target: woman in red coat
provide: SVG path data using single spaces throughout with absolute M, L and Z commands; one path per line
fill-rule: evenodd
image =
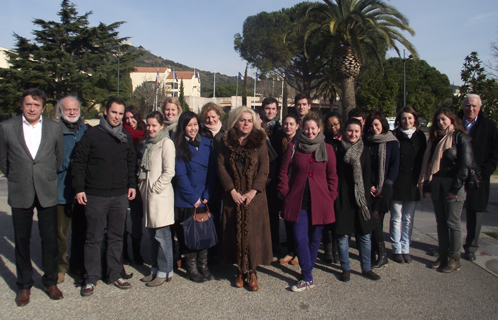
M 335 222 L 334 202 L 337 197 L 337 187 L 338 183 L 335 154 L 331 145 L 325 143 L 325 137 L 322 132 L 322 122 L 316 113 L 310 113 L 303 118 L 303 133 L 296 142 L 290 143 L 282 159 L 278 190 L 284 198 L 282 212 L 283 219 L 293 224 L 295 247 L 304 278 L 292 287 L 292 291 L 299 292 L 314 287 L 312 272 L 317 256 L 323 225 Z

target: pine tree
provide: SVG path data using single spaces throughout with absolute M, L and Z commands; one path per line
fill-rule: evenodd
M 461 109 L 463 100 L 466 95 L 472 93 L 479 94 L 482 100 L 483 106 L 482 110 L 486 116 L 492 119 L 496 122 L 498 122 L 498 84 L 497 80 L 488 78 L 485 68 L 482 65 L 482 63 L 478 56 L 477 52 L 473 52 L 466 57 L 461 74 L 461 78 L 464 84 L 460 88 L 460 95 L 454 98 L 453 107 L 456 111 Z
M 242 106 L 247 106 L 247 70 L 248 68 L 246 64 L 246 66 L 244 76 L 243 88 L 242 93 Z
M 0 71 L 1 94 L 0 101 L 4 113 L 16 108 L 22 91 L 28 88 L 37 87 L 45 91 L 47 95 L 47 103 L 54 105 L 58 99 L 68 94 L 76 94 L 87 109 L 98 104 L 102 105 L 110 95 L 116 95 L 117 81 L 117 69 L 118 57 L 113 55 L 110 51 L 115 50 L 119 57 L 121 75 L 128 74 L 132 67 L 130 63 L 141 54 L 127 52 L 127 46 L 122 44 L 127 38 L 118 36 L 118 28 L 125 22 L 117 22 L 107 25 L 101 22 L 98 26 L 90 27 L 88 18 L 92 13 L 91 11 L 79 16 L 75 6 L 67 0 L 63 0 L 58 14 L 60 21 L 46 21 L 38 18 L 33 21 L 35 27 L 33 40 L 27 39 L 17 34 L 13 34 L 16 39 L 15 52 L 8 54 L 11 68 Z M 126 78 L 121 76 L 120 87 L 123 97 L 129 97 L 131 93 L 131 88 Z
M 179 100 L 183 111 L 189 111 L 189 107 L 185 100 L 184 89 L 183 79 L 181 79 L 180 84 L 180 89 Z

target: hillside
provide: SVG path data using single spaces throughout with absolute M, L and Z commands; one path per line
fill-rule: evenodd
M 169 66 L 177 71 L 192 71 L 195 69 L 177 62 L 160 57 L 155 55 L 141 46 L 137 47 L 130 46 L 130 51 L 141 51 L 143 55 L 133 62 L 134 67 L 167 67 Z M 208 96 L 213 90 L 213 73 L 210 71 L 198 70 L 201 80 L 201 96 Z M 220 73 L 216 73 L 216 83 L 217 87 L 222 85 L 231 84 L 236 84 L 237 80 L 236 76 L 228 76 Z M 242 86 L 240 82 L 238 86 Z

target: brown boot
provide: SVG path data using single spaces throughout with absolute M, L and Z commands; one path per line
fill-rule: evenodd
M 255 273 L 251 273 L 249 277 L 249 290 L 252 291 L 258 291 L 259 289 L 259 287 L 257 281 L 257 275 Z
M 442 270 L 443 273 L 452 273 L 452 272 L 460 270 L 460 255 L 449 255 L 448 258 L 448 262 L 447 264 Z
M 237 271 L 237 276 L 235 282 L 235 287 L 240 288 L 242 288 L 244 286 L 243 275 L 241 271 Z

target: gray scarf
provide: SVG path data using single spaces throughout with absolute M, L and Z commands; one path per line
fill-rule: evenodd
M 315 152 L 315 160 L 318 162 L 328 161 L 327 153 L 326 150 L 325 137 L 321 131 L 314 139 L 310 139 L 303 134 L 298 137 L 298 143 L 299 141 L 298 147 L 301 152 L 306 153 L 310 153 Z
M 391 131 L 387 131 L 389 132 L 377 135 L 368 135 L 367 137 L 368 141 L 379 144 L 378 148 L 379 166 L 378 171 L 379 169 L 379 179 L 378 184 L 376 187 L 377 191 L 376 196 L 380 195 L 381 193 L 385 178 L 386 154 L 386 143 L 392 141 L 398 141 Z
M 138 177 L 139 181 L 144 180 L 145 180 L 147 176 L 147 172 L 150 171 L 150 152 L 153 146 L 157 143 L 163 139 L 167 137 L 169 138 L 169 134 L 165 127 L 155 136 L 153 137 L 148 137 L 146 141 L 146 145 L 145 150 L 143 154 L 139 170 Z
M 370 214 L 365 196 L 364 184 L 360 158 L 363 152 L 364 146 L 363 142 L 361 139 L 353 145 L 346 139 L 344 139 L 340 142 L 346 151 L 344 157 L 344 162 L 352 166 L 353 170 L 354 186 L 356 205 L 357 204 L 361 210 L 363 220 L 367 221 L 371 219 Z
M 164 123 L 167 131 L 172 131 L 176 132 L 177 124 L 178 124 L 179 116 L 178 116 L 173 119 L 174 120 L 169 121 L 165 120 Z
M 118 139 L 121 143 L 125 143 L 127 142 L 127 138 L 126 134 L 122 131 L 122 123 L 115 127 L 112 127 L 107 121 L 104 116 L 100 119 L 100 120 L 99 124 L 102 129 L 107 132 L 112 136 Z

